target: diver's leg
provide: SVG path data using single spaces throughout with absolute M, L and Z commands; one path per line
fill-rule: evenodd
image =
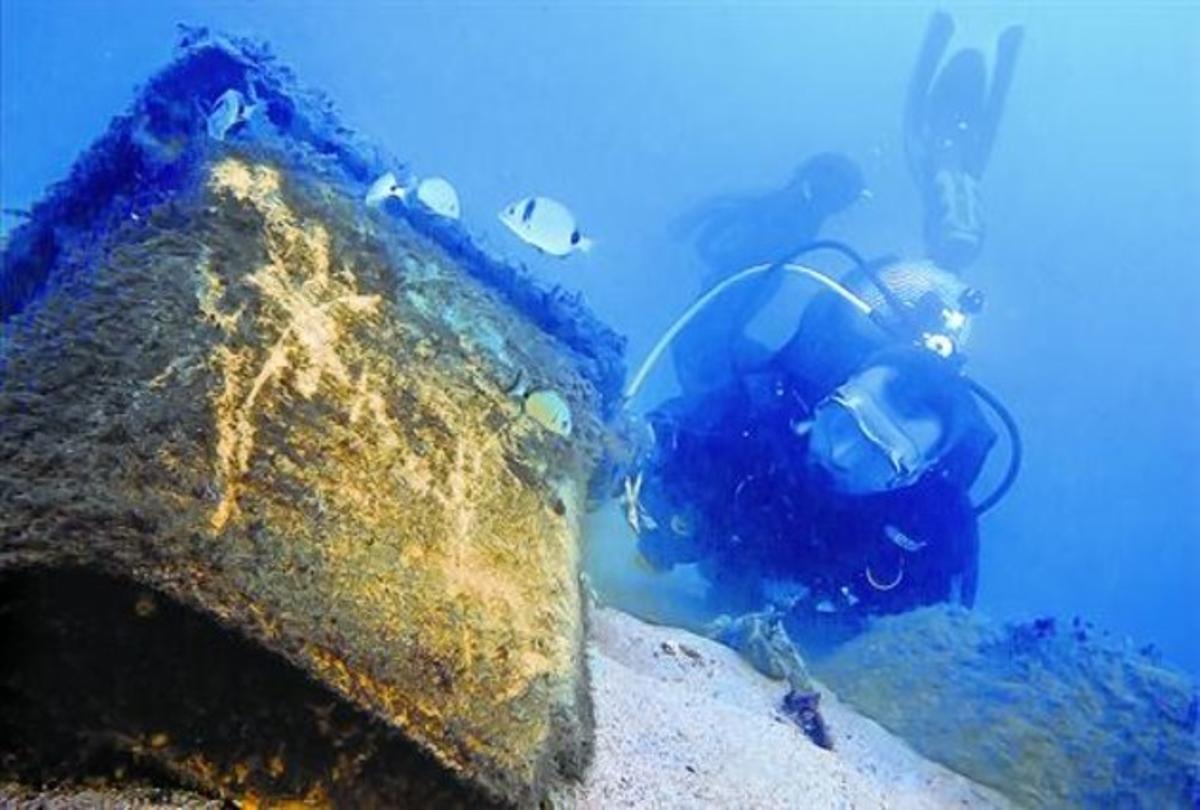
M 906 98 L 903 125 L 905 150 L 910 172 L 918 186 L 924 184 L 929 150 L 925 140 L 927 98 L 934 74 L 953 34 L 954 26 L 952 18 L 946 12 L 935 12 L 930 18 L 916 64 L 910 78 Z
M 1002 114 L 1005 101 L 1011 82 L 1024 33 L 1023 27 L 1015 25 L 1006 29 L 998 39 L 995 66 L 994 64 L 987 100 L 984 107 L 977 145 L 977 153 L 972 156 L 971 164 L 968 168 L 977 178 L 981 177 L 988 161 Z

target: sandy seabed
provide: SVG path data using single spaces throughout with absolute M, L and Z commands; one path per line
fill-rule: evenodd
M 682 630 L 651 625 L 609 607 L 593 609 L 589 655 L 596 710 L 596 755 L 594 764 L 573 799 L 582 808 L 646 807 L 815 808 L 991 808 L 1012 806 L 999 794 L 920 756 L 894 735 L 842 704 L 827 690 L 822 689 L 821 708 L 833 736 L 835 751 L 818 749 L 779 708 L 787 687 L 756 672 L 732 650 Z

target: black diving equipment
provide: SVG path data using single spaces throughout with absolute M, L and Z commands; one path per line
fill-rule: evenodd
M 897 340 L 920 345 L 961 366 L 965 359 L 957 349 L 958 345 L 948 333 L 961 333 L 966 325 L 966 316 L 981 311 L 985 300 L 982 292 L 976 288 L 964 286 L 957 296 L 957 308 L 946 307 L 941 300 L 925 299 L 923 304 L 914 307 L 902 301 L 880 276 L 877 267 L 869 263 L 853 248 L 841 241 L 825 239 L 807 242 L 794 248 L 784 262 L 795 261 L 811 252 L 830 250 L 846 257 L 869 282 L 900 320 L 900 332 L 873 308 L 865 314 L 880 328 Z M 1006 406 L 985 386 L 964 374 L 962 377 L 974 395 L 992 411 L 1002 424 L 1009 438 L 1009 461 L 1004 475 L 995 489 L 972 507 L 976 515 L 982 515 L 1001 501 L 1014 484 L 1023 461 L 1023 444 L 1016 420 Z M 935 311 L 941 318 L 946 331 L 932 331 L 930 315 Z
M 933 414 L 905 414 L 890 401 L 889 388 L 898 374 L 892 367 L 875 365 L 855 375 L 818 404 L 814 410 L 809 447 L 810 459 L 828 475 L 834 488 L 846 494 L 865 495 L 898 489 L 913 483 L 936 463 L 944 446 L 942 427 Z
M 981 292 L 963 285 L 954 302 L 958 306 L 948 306 L 943 297 L 922 295 L 915 304 L 903 301 L 880 276 L 880 270 L 868 264 L 852 247 L 835 240 L 815 240 L 796 247 L 782 260 L 749 267 L 719 283 L 694 302 L 664 333 L 638 369 L 625 390 L 625 405 L 634 399 L 659 359 L 682 329 L 725 290 L 753 276 L 779 269 L 815 281 L 839 296 L 899 344 L 919 346 L 959 369 L 966 360 L 959 348 L 968 323 L 967 314 L 979 311 L 983 301 Z M 834 468 L 849 461 L 849 455 L 860 454 L 866 466 L 861 480 L 848 486 L 865 486 L 872 482 L 891 489 L 913 476 L 915 454 L 912 447 L 905 448 L 912 438 L 898 439 L 890 448 L 881 440 L 885 422 L 867 414 L 870 410 L 863 399 L 838 401 L 831 399 L 829 405 L 846 412 L 836 417 L 831 409 L 831 426 L 845 430 L 856 424 L 866 441 L 860 447 L 835 446 L 834 432 L 822 427 L 819 442 L 829 441 L 830 458 Z M 961 375 L 974 395 L 996 414 L 1010 437 L 1009 465 L 999 486 L 973 507 L 977 515 L 988 511 L 1001 500 L 1015 482 L 1022 460 L 1022 445 L 1016 421 L 997 397 L 976 381 Z M 796 263 L 800 257 L 819 250 L 832 250 L 850 259 L 881 300 L 874 306 L 863 296 L 824 273 Z M 846 401 L 859 402 L 859 409 L 847 408 Z

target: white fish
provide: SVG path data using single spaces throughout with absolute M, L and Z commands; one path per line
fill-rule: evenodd
M 433 213 L 446 218 L 459 219 L 460 213 L 460 204 L 456 190 L 449 181 L 440 177 L 430 177 L 419 182 L 415 190 L 416 199 L 425 207 Z M 406 191 L 402 199 L 408 198 Z
M 223 141 L 230 129 L 239 124 L 249 121 L 252 115 L 256 112 L 259 105 L 254 103 L 249 103 L 237 89 L 229 88 L 213 104 L 207 117 L 206 123 L 208 135 L 216 140 Z
M 387 172 L 373 182 L 366 195 L 365 201 L 368 206 L 377 207 L 390 197 L 396 197 L 408 206 L 413 198 L 425 208 L 436 215 L 452 219 L 459 219 L 461 210 L 458 195 L 454 188 L 446 179 L 439 177 L 426 178 L 412 185 L 401 184 L 392 172 Z
M 569 405 L 560 394 L 552 390 L 540 390 L 529 393 L 524 400 L 524 413 L 544 428 L 557 435 L 564 437 L 569 437 L 572 430 L 572 418 Z
M 499 218 L 517 237 L 541 251 L 553 256 L 564 257 L 577 251 L 589 251 L 594 244 L 592 240 L 581 235 L 572 212 L 562 203 L 543 196 L 530 196 L 510 204 L 499 214 Z
M 392 172 L 387 172 L 375 180 L 370 187 L 365 197 L 365 204 L 370 207 L 378 207 L 389 197 L 403 198 L 401 186 Z

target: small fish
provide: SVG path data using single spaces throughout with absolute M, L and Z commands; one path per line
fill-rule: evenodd
M 892 590 L 900 585 L 904 578 L 904 568 L 902 563 L 898 568 L 896 576 L 892 582 L 888 583 L 876 578 L 869 564 L 864 570 L 865 577 L 872 588 L 878 591 L 884 592 Z
M 410 200 L 414 199 L 425 208 L 436 215 L 451 219 L 459 219 L 461 210 L 459 199 L 456 190 L 446 179 L 439 177 L 426 178 L 412 185 L 401 184 L 392 172 L 388 172 L 376 179 L 369 188 L 365 198 L 366 204 L 371 207 L 381 206 L 390 196 L 400 200 L 407 205 L 411 204 Z
M 640 500 L 640 492 L 643 481 L 643 475 L 640 471 L 634 479 L 626 475 L 623 484 L 624 494 L 620 497 L 619 502 L 624 508 L 626 521 L 635 534 L 640 536 L 643 531 L 650 532 L 656 531 L 659 525 L 657 521 L 643 506 Z
M 525 397 L 523 409 L 524 413 L 544 428 L 557 435 L 564 437 L 570 436 L 572 429 L 572 418 L 569 405 L 557 392 L 550 390 L 538 390 L 530 393 Z
M 415 195 L 417 200 L 426 208 L 438 216 L 457 220 L 460 216 L 460 204 L 456 190 L 446 179 L 439 177 L 431 177 L 423 180 L 417 185 Z
M 529 196 L 511 204 L 499 213 L 499 220 L 524 242 L 549 255 L 564 257 L 578 251 L 586 252 L 593 247 L 593 240 L 581 235 L 574 216 L 566 206 L 559 202 L 543 196 Z
M 403 199 L 401 186 L 392 172 L 387 172 L 375 180 L 370 187 L 365 197 L 365 204 L 370 207 L 380 207 L 388 197 L 395 197 L 399 199 Z
M 249 103 L 237 89 L 229 88 L 213 104 L 208 114 L 206 121 L 208 135 L 218 141 L 223 141 L 230 130 L 234 127 L 249 120 L 257 110 L 259 105 L 254 103 Z

